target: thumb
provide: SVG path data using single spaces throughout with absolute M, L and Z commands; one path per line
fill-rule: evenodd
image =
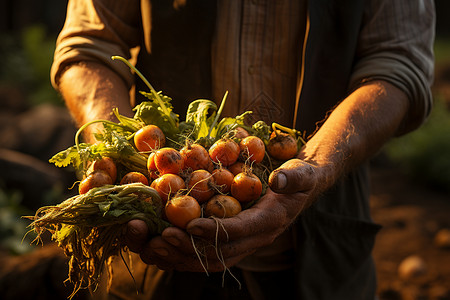
M 316 167 L 299 159 L 291 159 L 283 164 L 277 169 L 272 172 L 269 177 L 269 186 L 273 192 L 283 194 L 291 194 L 299 192 L 309 192 L 315 188 L 317 181 L 317 172 Z
M 140 252 L 143 247 L 146 243 L 148 239 L 149 230 L 147 225 L 144 221 L 135 219 L 137 220 L 132 220 L 127 223 L 126 231 L 125 236 L 125 240 L 126 244 L 130 250 L 130 251 L 135 252 Z

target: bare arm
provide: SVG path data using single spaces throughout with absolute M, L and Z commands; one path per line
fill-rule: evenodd
M 406 95 L 398 88 L 384 81 L 374 81 L 360 87 L 347 97 L 332 113 L 320 129 L 300 151 L 298 158 L 313 165 L 322 173 L 319 184 L 322 192 L 328 188 L 341 176 L 349 171 L 354 167 L 368 159 L 376 153 L 386 141 L 396 135 L 398 130 L 406 116 L 408 109 L 408 100 Z M 279 192 L 290 192 L 288 188 L 277 187 L 277 181 L 275 177 L 271 188 Z
M 111 113 L 113 108 L 117 107 L 122 115 L 131 116 L 133 115 L 130 103 L 129 92 L 124 82 L 121 77 L 107 67 L 101 64 L 92 62 L 87 62 L 82 64 L 74 64 L 68 67 L 61 76 L 58 87 L 65 101 L 67 106 L 78 126 L 81 126 L 90 121 L 97 119 L 103 119 L 114 120 L 114 116 Z M 87 134 L 99 127 L 93 126 L 86 129 Z
M 405 94 L 395 87 L 385 82 L 380 81 L 368 83 L 355 91 L 338 106 L 316 134 L 302 149 L 298 159 L 293 159 L 287 162 L 271 175 L 271 188 L 259 202 L 251 208 L 243 211 L 235 217 L 221 220 L 223 226 L 218 228 L 223 234 L 222 228 L 228 233 L 220 235 L 223 243 L 221 249 L 226 265 L 233 265 L 260 247 L 268 245 L 288 227 L 304 209 L 312 203 L 342 175 L 371 156 L 390 138 L 395 134 L 407 112 L 408 100 Z M 202 267 L 195 256 L 189 235 L 185 232 L 174 227 L 167 228 L 160 237 L 154 238 L 149 243 L 139 239 L 145 227 L 138 223 L 130 227 L 130 249 L 139 251 L 144 262 L 154 264 L 163 269 L 175 269 L 183 271 L 201 271 Z M 186 232 L 214 242 L 217 229 L 216 221 L 205 218 L 191 220 Z M 216 259 L 216 253 L 213 248 L 208 255 L 208 271 L 219 271 L 223 269 L 222 263 Z M 134 233 L 137 239 L 132 239 Z

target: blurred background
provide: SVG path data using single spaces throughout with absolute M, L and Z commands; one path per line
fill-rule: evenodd
M 66 1 L 60 0 L 0 0 L 0 248 L 0 292 L 3 299 L 66 299 L 71 289 L 60 284 L 68 277 L 65 259 L 57 248 L 30 245 L 34 237 L 32 233 L 27 234 L 29 221 L 20 217 L 33 214 L 41 206 L 58 203 L 74 193 L 70 188 L 76 179 L 71 169 L 58 169 L 47 162 L 52 155 L 72 145 L 76 130 L 61 98 L 50 85 L 49 74 L 56 37 L 64 22 Z M 437 17 L 435 50 L 436 62 L 435 82 L 433 88 L 435 107 L 428 121 L 418 130 L 408 135 L 391 141 L 372 161 L 372 180 L 373 190 L 371 201 L 374 220 L 383 226 L 376 243 L 374 255 L 377 264 L 379 285 L 378 292 L 380 300 L 401 299 L 450 299 L 450 17 L 450 0 L 436 0 Z M 27 279 L 27 270 L 30 276 L 48 276 L 47 286 L 37 285 Z

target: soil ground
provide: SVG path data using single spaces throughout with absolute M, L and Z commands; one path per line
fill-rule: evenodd
M 450 198 L 448 193 L 440 192 L 412 181 L 398 170 L 394 168 L 379 168 L 372 168 L 371 176 L 373 193 L 371 199 L 372 214 L 375 222 L 383 226 L 378 235 L 373 253 L 377 268 L 378 284 L 378 293 L 380 300 L 389 300 L 400 299 L 404 300 L 439 299 L 450 299 L 450 248 L 438 247 L 435 242 L 436 233 L 441 229 L 450 228 Z M 418 256 L 425 264 L 425 271 L 421 274 L 408 279 L 402 279 L 398 272 L 398 267 L 404 259 L 413 255 Z

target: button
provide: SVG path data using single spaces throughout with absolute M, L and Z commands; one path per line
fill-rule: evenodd
M 252 75 L 255 73 L 255 69 L 254 66 L 249 66 L 248 68 L 248 72 L 251 76 Z

